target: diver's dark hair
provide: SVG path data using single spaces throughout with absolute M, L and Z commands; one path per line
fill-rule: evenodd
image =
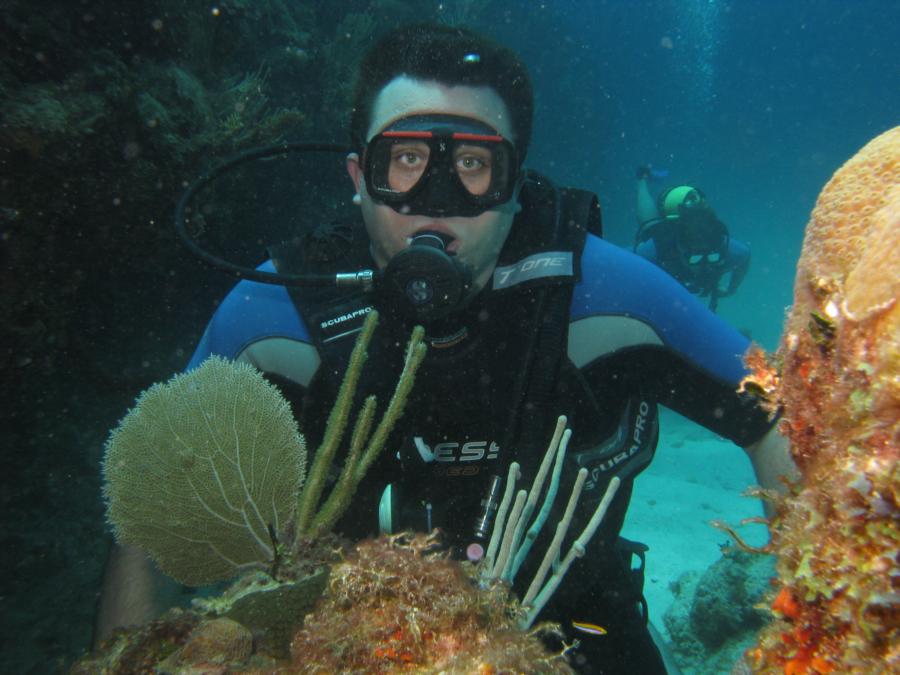
M 527 151 L 532 131 L 533 93 L 530 77 L 524 64 L 515 52 L 467 28 L 430 23 L 418 23 L 399 27 L 382 36 L 364 56 L 357 73 L 351 117 L 351 135 L 354 148 L 360 150 L 364 147 L 374 101 L 377 95 L 390 81 L 402 75 L 424 80 L 432 80 L 451 85 L 488 86 L 495 90 L 509 110 L 516 148 L 521 162 Z

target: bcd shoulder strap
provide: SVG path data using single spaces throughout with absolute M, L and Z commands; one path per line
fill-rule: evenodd
M 548 438 L 547 431 L 555 425 L 556 417 L 562 412 L 554 409 L 553 403 L 567 349 L 570 306 L 575 284 L 581 276 L 581 257 L 587 234 L 602 235 L 602 223 L 599 202 L 594 193 L 574 188 L 557 189 L 547 178 L 530 171 L 519 200 L 523 208 L 513 225 L 513 229 L 498 265 L 522 266 L 521 260 L 534 261 L 539 254 L 571 256 L 571 274 L 529 278 L 510 291 L 528 294 L 533 311 L 529 321 L 529 330 L 522 335 L 527 342 L 526 362 L 518 365 L 522 374 L 514 391 L 510 392 L 509 416 L 506 424 L 505 447 L 512 448 L 526 475 L 533 475 L 532 463 L 539 461 Z

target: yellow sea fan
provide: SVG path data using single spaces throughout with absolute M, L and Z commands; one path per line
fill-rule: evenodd
M 103 470 L 108 519 L 119 542 L 136 545 L 147 551 L 165 573 L 184 584 L 201 585 L 232 577 L 244 567 L 273 560 L 274 547 L 270 531 L 281 534 L 296 510 L 298 493 L 305 479 L 306 448 L 286 400 L 251 366 L 212 356 L 197 368 L 146 390 L 107 440 Z

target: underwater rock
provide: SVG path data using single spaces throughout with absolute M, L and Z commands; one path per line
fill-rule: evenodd
M 727 641 L 756 630 L 762 626 L 763 620 L 753 608 L 768 588 L 768 580 L 772 572 L 771 561 L 742 551 L 738 551 L 731 555 L 722 557 L 704 573 L 696 589 L 690 609 L 689 618 L 694 632 L 707 649 L 717 649 Z
M 527 631 L 518 628 L 522 610 L 509 594 L 508 586 L 499 583 L 487 589 L 479 589 L 474 566 L 449 560 L 437 547 L 433 536 L 404 534 L 361 542 L 347 561 L 333 568 L 329 589 L 316 611 L 308 616 L 293 642 L 294 668 L 283 672 L 326 673 L 352 672 L 363 673 L 417 672 L 422 673 L 572 673 L 562 654 L 549 652 L 535 633 L 554 633 L 549 626 Z
M 328 568 L 324 566 L 312 574 L 292 581 L 277 581 L 261 573 L 243 579 L 231 587 L 223 596 L 205 601 L 197 601 L 196 605 L 238 622 L 253 631 L 258 637 L 260 649 L 276 658 L 285 658 L 289 656 L 291 639 L 307 614 L 312 610 L 324 591 L 329 577 Z
M 327 573 L 281 585 L 291 593 L 305 596 L 306 608 L 318 590 L 326 586 L 315 610 L 304 618 L 305 608 L 297 609 L 296 596 L 283 606 L 279 601 L 286 598 L 269 588 L 260 590 L 257 579 L 246 577 L 220 596 L 196 603 L 195 611 L 171 610 L 155 622 L 119 632 L 96 653 L 82 658 L 70 672 L 79 675 L 91 673 L 238 673 L 305 674 L 418 672 L 423 673 L 497 674 L 506 672 L 543 674 L 572 673 L 561 650 L 550 652 L 540 637 L 560 639 L 556 625 L 542 625 L 526 630 L 519 627 L 524 612 L 504 582 L 480 588 L 475 565 L 449 560 L 435 536 L 403 534 L 361 542 Z M 274 638 L 289 630 L 294 636 L 287 653 Z M 249 606 L 242 601 L 253 598 Z
M 792 455 L 802 476 L 790 495 L 780 504 L 771 528 L 772 546 L 778 557 L 778 591 L 772 606 L 775 620 L 761 633 L 757 647 L 747 654 L 748 665 L 760 673 L 896 672 L 900 667 L 900 546 L 898 498 L 900 484 L 900 254 L 900 126 L 872 140 L 832 176 L 819 196 L 806 232 L 795 283 L 795 300 L 779 351 L 780 373 L 755 361 L 749 383 L 772 393 L 785 412 L 780 428 L 790 440 Z
M 178 652 L 177 660 L 178 664 L 222 664 L 245 661 L 253 652 L 253 637 L 248 629 L 236 621 L 226 618 L 217 618 L 203 623 L 193 630 L 184 646 Z
M 675 600 L 664 616 L 666 628 L 672 638 L 673 650 L 679 666 L 698 675 L 711 675 L 728 671 L 731 666 L 754 641 L 756 633 L 764 622 L 764 617 L 755 607 L 762 599 L 770 587 L 768 582 L 774 571 L 774 560 L 739 550 L 721 557 L 700 576 L 696 571 L 683 574 L 672 585 Z
M 135 673 L 149 673 L 156 672 L 156 667 L 172 657 L 185 642 L 202 619 L 197 614 L 173 608 L 158 620 L 144 625 L 117 632 L 102 644 L 99 650 L 83 657 L 76 661 L 69 672 L 73 675 L 94 675 L 98 673 L 113 675 L 125 675 Z

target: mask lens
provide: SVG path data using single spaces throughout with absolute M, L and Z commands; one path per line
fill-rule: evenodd
M 486 147 L 470 144 L 459 144 L 454 151 L 454 168 L 463 186 L 469 194 L 476 196 L 483 196 L 488 193 L 492 186 L 494 163 L 491 150 Z
M 701 206 L 702 200 L 700 194 L 695 190 L 691 190 L 685 197 L 682 203 L 686 209 L 692 209 Z
M 384 197 L 401 197 L 411 191 L 421 180 L 428 168 L 431 157 L 431 148 L 428 142 L 420 138 L 400 138 L 378 137 L 370 144 L 366 151 L 366 176 L 375 194 Z
M 390 147 L 386 150 L 389 154 L 389 163 L 387 168 L 385 188 L 391 192 L 401 194 L 409 192 L 421 179 L 428 165 L 430 154 L 430 149 L 427 143 L 410 139 L 390 141 Z

